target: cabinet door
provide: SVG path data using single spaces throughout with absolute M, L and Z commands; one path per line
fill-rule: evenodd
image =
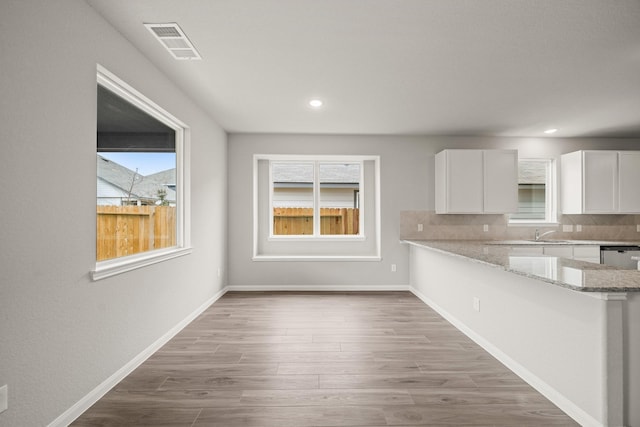
M 483 181 L 482 150 L 446 150 L 446 205 L 447 213 L 482 213 L 483 207 Z
M 598 264 L 600 263 L 600 246 L 574 246 L 573 251 L 575 260 L 590 262 Z
M 640 152 L 630 151 L 628 152 L 619 152 L 618 162 L 619 174 L 619 213 L 640 213 Z
M 617 205 L 618 189 L 618 176 L 617 169 L 618 153 L 614 151 L 584 151 L 583 160 L 583 169 L 584 213 L 616 213 L 618 209 Z
M 518 256 L 530 256 L 543 255 L 543 247 L 538 245 L 519 245 L 517 246 L 513 246 L 509 248 L 509 255 Z
M 569 259 L 573 259 L 573 250 L 572 246 L 558 245 L 556 246 L 544 246 L 543 253 L 546 255 L 560 257 Z
M 518 158 L 516 150 L 486 150 L 483 152 L 484 172 L 484 213 L 510 213 L 517 212 L 518 192 Z
M 560 196 L 562 213 L 566 214 L 582 214 L 584 209 L 583 202 L 583 175 L 582 170 L 583 164 L 581 151 L 569 153 L 561 155 L 561 187 Z

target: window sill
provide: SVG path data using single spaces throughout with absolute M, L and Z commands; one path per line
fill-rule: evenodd
M 306 235 L 273 235 L 268 238 L 269 241 L 304 241 L 308 242 L 315 241 L 328 241 L 338 242 L 361 241 L 366 241 L 366 237 L 363 235 L 324 235 L 320 236 Z
M 97 262 L 95 270 L 90 272 L 92 281 L 96 281 L 126 272 L 182 256 L 192 253 L 192 248 L 188 247 L 186 248 L 171 248 L 158 250 L 136 255 Z
M 527 221 L 524 221 L 520 222 L 508 222 L 507 226 L 510 227 L 514 226 L 521 227 L 556 227 L 560 225 L 560 223 L 559 222 L 555 222 L 533 221 L 529 222 Z
M 255 255 L 251 260 L 260 262 L 269 261 L 334 261 L 361 262 L 359 261 L 377 262 L 381 261 L 381 257 L 373 255 L 369 256 L 368 255 L 358 256 L 328 256 L 306 255 L 295 256 L 291 255 Z

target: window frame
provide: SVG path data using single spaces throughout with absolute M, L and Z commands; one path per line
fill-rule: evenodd
M 148 251 L 136 254 L 96 262 L 95 267 L 90 273 L 91 279 L 95 281 L 192 253 L 190 234 L 190 189 L 189 174 L 190 160 L 189 151 L 190 131 L 188 126 L 118 77 L 99 64 L 97 64 L 97 83 L 171 128 L 175 131 L 176 139 L 175 143 L 176 165 L 176 245 L 171 247 Z M 97 234 L 93 240 L 97 243 Z
M 346 239 L 351 240 L 365 240 L 366 236 L 364 232 L 365 228 L 365 220 L 364 209 L 359 209 L 359 230 L 358 234 L 354 235 L 321 234 L 321 229 L 320 204 L 321 200 L 320 177 L 320 164 L 341 164 L 345 163 L 358 164 L 360 168 L 359 179 L 359 191 L 364 195 L 364 162 L 361 158 L 355 159 L 347 158 L 352 156 L 332 156 L 336 157 L 330 160 L 316 156 L 304 156 L 305 158 L 301 159 L 302 156 L 285 156 L 288 158 L 269 158 L 269 240 L 290 240 L 294 239 L 311 240 L 337 241 Z M 273 214 L 274 210 L 274 195 L 275 187 L 273 177 L 273 163 L 310 164 L 314 168 L 312 188 L 313 196 L 313 235 L 282 235 L 274 234 L 274 218 Z M 359 203 L 364 204 L 364 196 L 361 196 Z
M 545 216 L 544 220 L 536 220 L 512 219 L 512 215 L 509 215 L 508 226 L 546 226 L 558 224 L 558 194 L 557 171 L 557 163 L 555 158 L 518 158 L 518 168 L 521 161 L 547 163 L 545 185 Z
M 292 154 L 253 154 L 253 261 L 381 261 L 381 216 L 380 155 L 372 155 L 330 154 L 324 155 Z M 359 235 L 273 235 L 273 213 L 271 161 L 289 161 L 302 163 L 312 161 L 323 163 L 361 163 L 360 202 L 360 218 L 366 220 L 366 224 L 360 223 Z

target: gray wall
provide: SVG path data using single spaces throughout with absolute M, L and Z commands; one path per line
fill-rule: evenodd
M 0 52 L 3 59 L 0 74 L 0 141 L 3 149 L 0 158 L 0 243 L 0 385 L 9 384 L 9 409 L 0 415 L 0 427 L 46 426 L 222 289 L 225 281 L 217 276 L 217 267 L 226 267 L 226 133 L 82 0 L 3 0 L 0 4 Z M 92 283 L 88 273 L 95 267 L 96 145 L 96 64 L 99 63 L 191 127 L 192 234 L 193 254 Z
M 430 191 L 423 183 L 428 181 L 428 152 L 421 150 L 421 138 L 395 137 L 280 135 L 252 135 L 234 134 L 229 137 L 229 285 L 238 286 L 261 287 L 265 286 L 284 287 L 370 287 L 408 284 L 408 251 L 399 241 L 400 209 L 420 209 L 427 206 Z M 380 155 L 382 236 L 382 261 L 296 262 L 252 262 L 253 154 L 329 154 Z M 397 264 L 398 270 L 395 274 L 391 272 L 390 264 Z
M 457 137 L 381 136 L 233 134 L 229 136 L 229 216 L 229 284 L 236 287 L 257 288 L 322 288 L 339 287 L 347 288 L 380 287 L 409 284 L 408 263 L 408 249 L 400 243 L 399 221 L 401 211 L 434 209 L 434 154 L 445 148 L 518 148 L 520 157 L 558 158 L 561 154 L 582 149 L 615 149 L 640 150 L 640 140 L 620 139 Z M 331 154 L 380 155 L 381 172 L 382 262 L 310 262 L 292 261 L 252 262 L 252 158 L 253 154 Z M 391 264 L 397 264 L 397 272 L 391 273 Z
M 639 426 L 640 419 L 635 418 L 633 405 L 626 407 L 626 423 L 610 421 L 623 418 L 622 408 L 608 414 L 603 404 L 607 398 L 607 375 L 611 374 L 610 382 L 623 376 L 627 395 L 632 402 L 639 401 L 636 392 L 638 384 L 637 367 L 640 355 L 632 353 L 634 347 L 624 349 L 616 348 L 616 339 L 606 340 L 607 312 L 616 314 L 616 307 L 627 306 L 624 322 L 636 318 L 640 307 L 632 297 L 628 302 L 599 300 L 583 292 L 578 292 L 453 256 L 418 247 L 412 245 L 411 252 L 412 285 L 418 296 L 477 342 L 582 425 L 612 425 Z M 623 372 L 620 366 L 609 370 L 603 360 L 608 345 L 624 352 L 624 358 L 629 361 Z M 633 342 L 637 337 L 637 327 L 629 323 L 624 339 Z M 480 312 L 475 311 L 472 307 L 473 298 L 480 298 Z M 621 397 L 613 387 L 611 396 Z
M 3 0 L 0 4 L 0 52 L 3 57 L 0 80 L 0 140 L 3 148 L 0 163 L 0 247 L 0 385 L 9 384 L 9 409 L 0 415 L 0 426 L 46 426 L 217 293 L 228 282 L 235 285 L 287 285 L 384 286 L 408 283 L 408 249 L 399 244 L 399 211 L 433 208 L 433 154 L 443 148 L 476 145 L 518 147 L 525 152 L 607 148 L 609 141 L 578 141 L 499 140 L 487 138 L 459 138 L 233 135 L 228 154 L 225 133 L 208 114 L 199 108 L 82 0 Z M 96 62 L 101 64 L 191 127 L 192 236 L 193 254 L 96 282 L 89 281 L 89 272 L 95 266 L 95 212 Z M 305 262 L 251 262 L 252 153 L 321 153 L 380 154 L 382 175 L 382 262 L 309 263 Z M 611 141 L 611 148 L 640 148 L 638 141 Z M 227 277 L 227 226 L 230 235 Z M 390 273 L 390 263 L 398 264 L 398 273 Z M 232 196 L 227 208 L 227 188 Z

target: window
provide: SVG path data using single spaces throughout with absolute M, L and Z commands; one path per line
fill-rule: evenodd
M 96 269 L 92 275 L 94 280 L 188 253 L 188 237 L 186 230 L 187 189 L 185 185 L 185 142 L 186 126 L 106 70 L 98 66 L 97 91 L 97 139 L 96 258 Z
M 359 225 L 362 221 L 359 205 L 359 194 L 362 169 L 362 162 L 323 162 L 271 161 L 272 236 L 318 236 L 359 235 Z
M 556 223 L 555 192 L 556 185 L 555 174 L 555 162 L 551 159 L 520 159 L 518 162 L 518 212 L 510 216 L 510 223 L 515 223 L 524 224 L 531 223 L 535 224 L 542 223 Z
M 379 156 L 330 155 L 318 156 L 292 155 L 255 155 L 254 160 L 254 260 L 294 259 L 380 259 Z

